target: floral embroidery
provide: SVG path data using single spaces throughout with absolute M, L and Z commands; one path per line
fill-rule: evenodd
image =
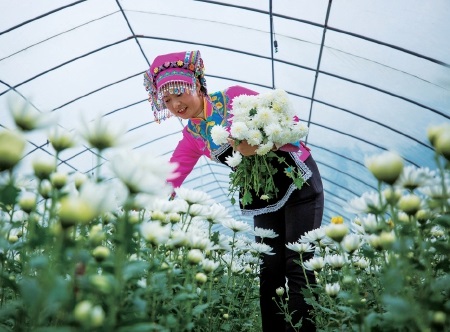
M 230 124 L 227 118 L 228 116 L 228 97 L 224 92 L 220 91 L 210 95 L 209 101 L 207 107 L 206 120 L 190 119 L 187 125 L 187 129 L 194 137 L 203 139 L 206 146 L 212 155 L 214 151 L 220 148 L 220 146 L 214 143 L 211 137 L 211 130 L 214 125 L 219 124 L 224 126 L 228 128 Z M 218 101 L 214 103 L 211 101 Z

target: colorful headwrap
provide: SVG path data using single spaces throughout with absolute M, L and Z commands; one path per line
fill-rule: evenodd
M 155 119 L 158 123 L 172 115 L 167 109 L 163 100 L 165 93 L 173 94 L 184 93 L 194 93 L 196 88 L 196 78 L 198 78 L 202 87 L 206 90 L 206 81 L 204 77 L 204 65 L 199 51 L 188 51 L 161 55 L 156 57 L 151 65 L 149 70 L 144 73 L 144 85 L 149 95 L 149 99 L 154 113 Z

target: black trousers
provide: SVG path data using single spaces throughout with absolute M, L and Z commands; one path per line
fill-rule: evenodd
M 310 308 L 305 302 L 301 293 L 301 289 L 306 287 L 306 282 L 303 271 L 300 265 L 294 262 L 300 259 L 299 254 L 285 247 L 288 242 L 297 242 L 302 235 L 311 230 L 320 227 L 323 215 L 324 201 L 323 188 L 320 173 L 314 160 L 311 155 L 304 163 L 311 169 L 313 175 L 301 189 L 293 192 L 284 207 L 274 212 L 260 215 L 254 217 L 254 226 L 267 229 L 273 229 L 279 236 L 273 239 L 264 238 L 263 242 L 271 246 L 275 255 L 263 255 L 263 261 L 260 274 L 260 301 L 263 332 L 274 332 L 295 331 L 285 321 L 283 315 L 272 298 L 279 299 L 275 291 L 279 287 L 284 287 L 287 277 L 289 290 L 289 310 L 293 315 L 293 323 L 295 324 L 303 317 L 301 331 L 316 331 L 315 325 L 310 319 L 308 312 Z M 310 283 L 314 283 L 314 274 L 310 270 L 307 276 Z M 304 261 L 312 257 L 313 253 L 303 254 Z M 256 241 L 262 242 L 257 236 Z

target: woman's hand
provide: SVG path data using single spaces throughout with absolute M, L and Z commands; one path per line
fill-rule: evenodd
M 248 156 L 255 155 L 258 147 L 250 145 L 246 140 L 241 141 L 237 146 L 235 141 L 229 137 L 228 140 L 229 144 L 234 148 L 232 149 L 239 152 L 244 156 Z

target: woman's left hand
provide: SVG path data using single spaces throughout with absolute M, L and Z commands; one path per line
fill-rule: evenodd
M 248 156 L 255 155 L 258 147 L 250 145 L 246 140 L 241 141 L 240 143 L 236 145 L 236 143 L 233 139 L 229 138 L 228 139 L 229 144 L 234 148 L 232 149 L 239 152 L 244 156 Z

